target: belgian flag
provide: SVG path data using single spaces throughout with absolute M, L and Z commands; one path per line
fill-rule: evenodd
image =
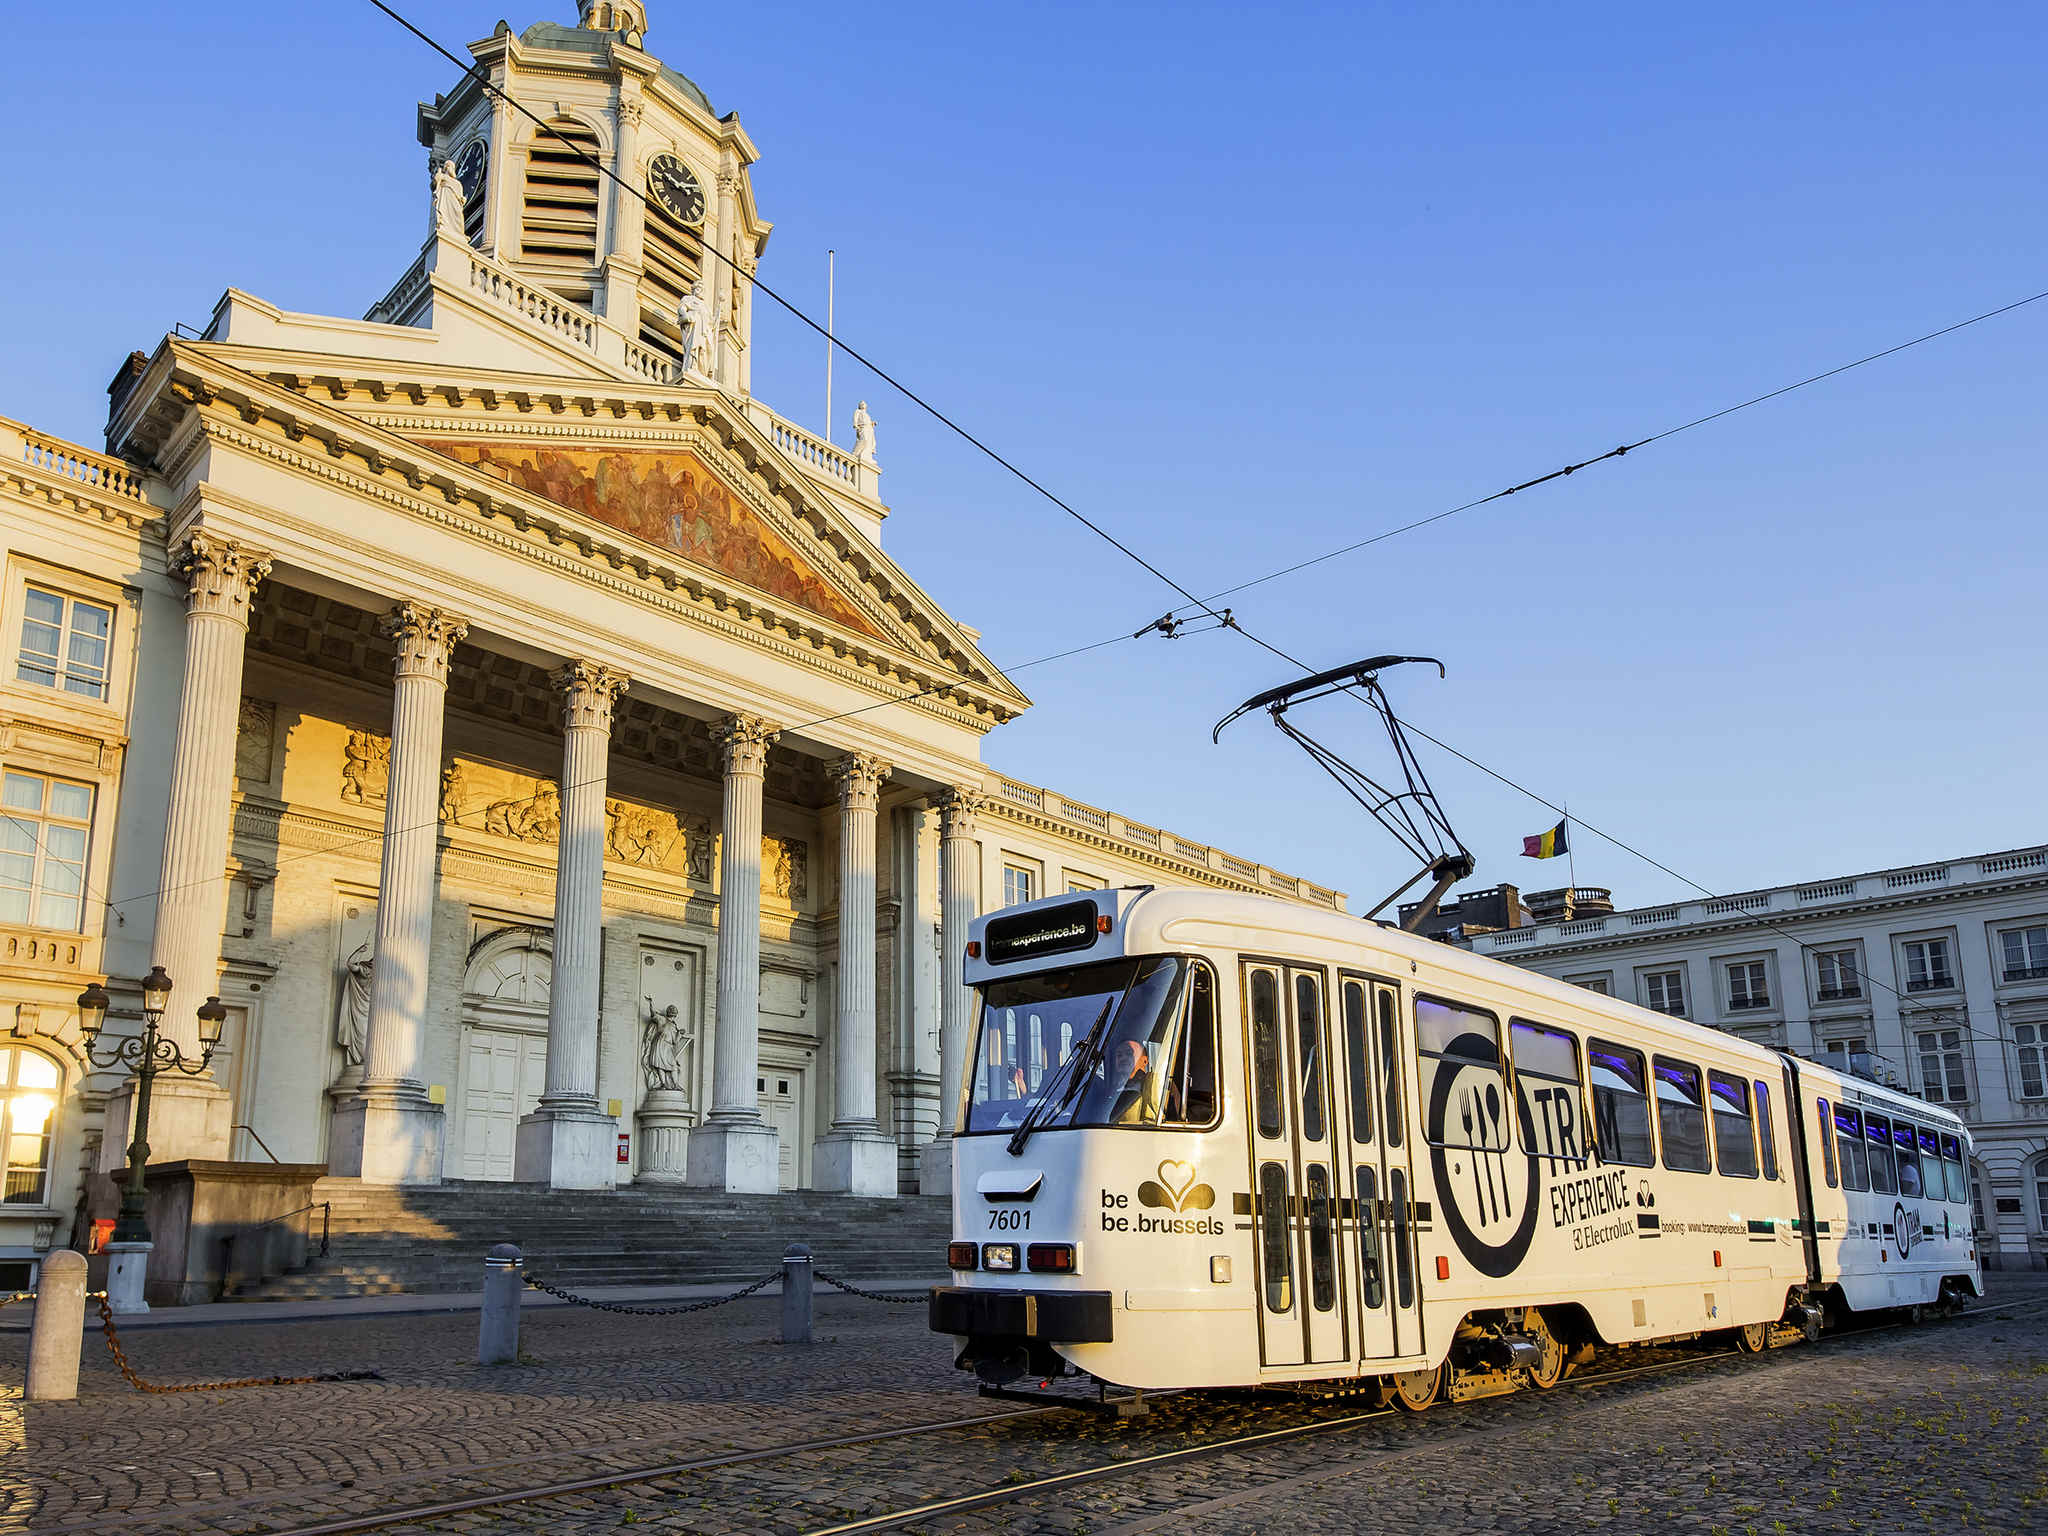
M 1568 820 L 1561 820 L 1555 827 L 1539 834 L 1525 837 L 1522 856 L 1540 859 L 1545 859 L 1569 852 L 1567 833 Z

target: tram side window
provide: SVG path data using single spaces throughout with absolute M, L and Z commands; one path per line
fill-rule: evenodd
M 1387 1148 L 1399 1148 L 1402 1144 L 1404 1118 L 1402 1101 L 1401 1059 L 1398 1047 L 1398 1032 L 1394 991 L 1389 988 L 1379 988 L 1377 994 L 1377 1007 L 1382 1085 L 1382 1135 Z
M 1936 1131 L 1922 1124 L 1918 1130 L 1918 1147 L 1923 1178 L 1924 1198 L 1937 1201 L 1945 1199 L 1946 1179 L 1941 1166 L 1940 1139 Z
M 1417 997 L 1415 1005 L 1418 1056 L 1421 1062 L 1423 1103 L 1430 1108 L 1426 1134 L 1431 1144 L 1476 1151 L 1504 1151 L 1513 1132 L 1502 1076 L 1498 1020 L 1489 1013 L 1439 999 Z
M 1317 977 L 1303 973 L 1295 978 L 1296 993 L 1297 1061 L 1299 1073 L 1300 1133 L 1304 1142 L 1319 1143 L 1324 1140 L 1325 1124 L 1323 1070 L 1318 1047 L 1324 1033 L 1320 1016 L 1321 988 Z
M 1967 1175 L 1962 1162 L 1960 1144 L 1957 1137 L 1944 1134 L 1940 1140 L 1947 1198 L 1951 1203 L 1968 1204 L 1968 1188 Z
M 1582 1167 L 1590 1154 L 1580 1122 L 1580 1077 L 1576 1037 L 1566 1032 L 1518 1018 L 1510 1021 L 1510 1053 L 1514 1066 L 1522 1145 L 1528 1154 L 1550 1158 L 1553 1169 L 1560 1160 Z
M 1817 1109 L 1818 1139 L 1826 1185 L 1830 1188 L 1837 1188 L 1837 1177 L 1834 1138 L 1831 1129 L 1833 1122 L 1829 1101 L 1822 1096 L 1816 1100 Z
M 1594 1038 L 1588 1044 L 1598 1150 L 1603 1162 L 1645 1167 L 1654 1165 L 1654 1152 L 1647 1095 L 1644 1057 L 1640 1052 Z
M 1711 1172 L 1711 1166 L 1699 1068 L 1659 1056 L 1652 1059 L 1658 1112 L 1658 1129 L 1665 1167 L 1675 1171 Z
M 1279 1000 L 1278 979 L 1275 973 L 1261 968 L 1251 972 L 1249 988 L 1256 1122 L 1259 1135 L 1276 1139 L 1282 1132 Z
M 1291 1311 L 1293 1306 L 1291 1262 L 1291 1222 L 1287 1219 L 1288 1198 L 1286 1169 L 1279 1162 L 1266 1162 L 1260 1167 L 1260 1224 L 1265 1302 L 1269 1311 L 1283 1313 Z
M 1860 1114 L 1854 1109 L 1838 1103 L 1833 1111 L 1843 1187 L 1853 1191 L 1866 1191 L 1870 1188 L 1868 1164 L 1864 1149 L 1863 1130 Z
M 1769 1181 L 1778 1181 L 1780 1175 L 1771 1098 L 1769 1086 L 1762 1080 L 1754 1081 L 1758 1133 L 1762 1152 L 1763 1177 Z
M 1891 1142 L 1891 1124 L 1885 1117 L 1874 1114 L 1865 1116 L 1865 1141 L 1868 1157 L 1871 1188 L 1874 1192 L 1895 1196 L 1899 1191 Z
M 1712 1118 L 1715 1159 L 1722 1175 L 1729 1177 L 1754 1178 L 1758 1176 L 1757 1154 L 1747 1081 L 1743 1078 L 1710 1070 L 1708 1074 L 1709 1102 Z
M 1366 1143 L 1372 1138 L 1374 1084 L 1371 1074 L 1368 1035 L 1368 1007 L 1365 984 L 1348 978 L 1341 984 L 1348 1077 L 1348 1095 L 1351 1136 L 1355 1142 Z
M 1894 1123 L 1893 1139 L 1896 1153 L 1899 1193 L 1902 1198 L 1921 1198 L 1923 1193 L 1920 1164 L 1917 1151 L 1915 1128 L 1907 1122 L 1899 1121 Z
M 1175 1052 L 1163 1106 L 1163 1119 L 1204 1126 L 1214 1120 L 1216 1107 L 1216 1028 L 1214 979 L 1207 966 L 1193 965 L 1189 999 L 1184 1026 Z

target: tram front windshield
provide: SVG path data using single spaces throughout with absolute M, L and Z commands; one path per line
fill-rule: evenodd
M 1209 1118 L 1209 1106 L 1189 1104 L 1188 1044 L 1181 1027 L 1188 963 L 1179 957 L 1154 955 L 994 981 L 982 988 L 982 1009 L 969 1061 L 972 1075 L 965 1132 L 1016 1130 L 1033 1112 L 1041 1128 L 1156 1124 Z M 1101 1030 L 1084 1062 L 1070 1062 L 1100 1022 Z

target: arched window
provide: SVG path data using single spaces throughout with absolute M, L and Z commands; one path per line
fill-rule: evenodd
M 43 1205 L 46 1201 L 52 1138 L 62 1079 L 61 1070 L 53 1059 L 22 1047 L 0 1047 L 0 1148 L 4 1148 L 4 1192 L 0 1197 L 5 1204 Z
M 2048 1233 L 2048 1155 L 2043 1155 L 2033 1163 L 2029 1178 L 2034 1200 L 2035 1214 L 2038 1230 Z

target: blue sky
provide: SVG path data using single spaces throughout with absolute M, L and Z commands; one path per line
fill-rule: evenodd
M 783 5 L 718 12 L 652 0 L 648 47 L 739 112 L 762 150 L 755 190 L 775 229 L 761 276 L 821 310 L 826 247 L 838 248 L 840 332 L 1199 592 L 1437 511 L 2048 286 L 2048 209 L 2039 192 L 2048 14 L 2032 6 L 1401 7 Z M 2041 840 L 2044 303 L 1258 591 L 1237 603 L 1246 624 L 1318 668 L 1386 650 L 1441 655 L 1450 675 L 1393 675 L 1396 701 L 1431 732 L 1718 891 Z M 0 274 L 16 301 L 0 339 L 0 412 L 95 443 L 114 366 L 179 321 L 200 325 L 230 282 L 289 308 L 358 315 L 412 259 L 427 216 L 412 102 L 452 85 L 452 70 L 360 0 L 294 7 L 182 4 L 33 9 L 9 21 L 16 57 L 64 63 L 15 75 L 4 111 L 28 156 Z M 1038 706 L 985 745 L 993 766 L 1375 899 L 1410 872 L 1401 854 L 1260 718 L 1209 745 L 1209 724 L 1289 669 L 1233 635 L 1137 641 L 1017 675 Z M 844 360 L 839 422 L 863 394 L 877 418 L 891 553 L 1008 663 L 1137 628 L 1177 598 Z M 1565 868 L 1515 856 L 1546 810 L 1425 746 L 1425 760 L 1486 881 L 1562 884 Z M 756 392 L 800 422 L 823 416 L 820 346 L 765 302 L 757 307 Z M 1687 894 L 1672 878 L 1582 832 L 1576 873 L 1633 905 Z M 1335 700 L 1302 722 L 1383 768 L 1365 713 Z M 446 42 L 486 36 L 497 11 L 417 0 L 410 14 Z M 507 18 L 574 20 L 567 0 Z

